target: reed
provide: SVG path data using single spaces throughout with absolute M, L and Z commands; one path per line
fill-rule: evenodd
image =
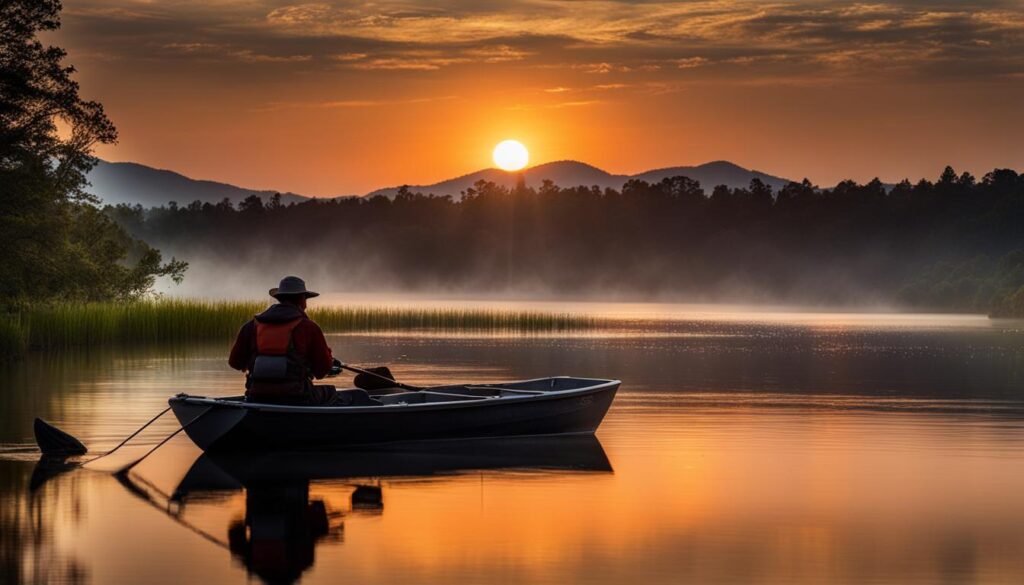
M 36 307 L 0 317 L 0 355 L 13 355 L 29 349 L 49 349 L 117 343 L 184 343 L 201 340 L 230 339 L 242 324 L 266 307 L 266 303 L 255 301 L 211 301 L 180 299 L 165 299 L 125 303 L 58 304 Z M 592 327 L 596 320 L 583 316 L 532 311 L 473 309 L 433 309 L 370 307 L 327 307 L 311 309 L 308 314 L 328 333 L 418 330 L 538 332 L 577 330 Z

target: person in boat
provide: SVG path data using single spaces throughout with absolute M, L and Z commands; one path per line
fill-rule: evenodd
M 278 287 L 270 289 L 268 293 L 278 301 L 241 327 L 229 356 L 229 365 L 237 370 L 246 372 L 246 399 L 253 402 L 315 406 L 334 404 L 337 392 L 333 385 L 313 385 L 313 379 L 320 379 L 337 370 L 336 361 L 320 327 L 305 314 L 307 300 L 320 294 L 306 289 L 305 281 L 295 276 L 287 276 L 281 280 Z

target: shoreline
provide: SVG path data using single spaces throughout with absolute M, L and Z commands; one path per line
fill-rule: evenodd
M 214 301 L 191 299 L 162 299 L 119 303 L 64 303 L 34 307 L 0 316 L 0 357 L 12 357 L 29 351 L 59 349 L 100 344 L 127 343 L 185 343 L 193 341 L 231 339 L 242 325 L 272 303 L 261 301 Z M 428 329 L 462 331 L 565 331 L 587 329 L 596 325 L 596 320 L 585 316 L 536 311 L 465 309 L 421 309 L 382 307 L 313 307 L 307 313 L 327 334 L 364 331 Z

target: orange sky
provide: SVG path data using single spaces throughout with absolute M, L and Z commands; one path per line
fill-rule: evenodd
M 965 3 L 917 0 L 880 4 L 842 4 L 828 1 L 766 3 L 731 0 L 680 3 L 542 0 L 527 2 L 465 1 L 356 3 L 352 2 L 65 0 L 64 27 L 52 40 L 68 49 L 86 98 L 100 100 L 121 132 L 120 144 L 98 151 L 106 159 L 135 161 L 203 178 L 314 195 L 358 194 L 387 185 L 431 183 L 492 165 L 490 151 L 500 139 L 515 138 L 529 146 L 532 164 L 575 158 L 619 174 L 724 159 L 773 174 L 830 185 L 843 178 L 894 180 L 937 176 L 945 164 L 980 174 L 997 167 L 1024 168 L 1024 5 L 1020 1 Z

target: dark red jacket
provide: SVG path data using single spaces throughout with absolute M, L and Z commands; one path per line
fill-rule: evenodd
M 254 357 L 256 349 L 256 321 L 267 323 L 282 323 L 298 318 L 302 319 L 293 331 L 292 337 L 295 352 L 304 358 L 310 373 L 317 379 L 323 378 L 330 371 L 333 361 L 332 353 L 326 342 L 323 332 L 317 324 L 308 318 L 302 310 L 292 305 L 275 304 L 244 325 L 239 331 L 229 357 L 229 365 L 236 370 L 244 371 L 248 368 Z

